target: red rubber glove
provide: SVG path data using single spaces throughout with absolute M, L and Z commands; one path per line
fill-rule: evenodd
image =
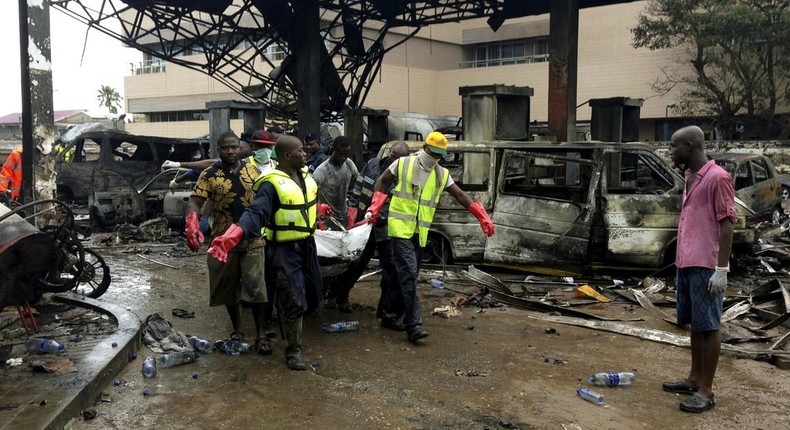
M 358 207 L 353 207 L 349 206 L 347 210 L 347 228 L 350 229 L 356 224 L 356 220 L 358 215 Z
M 493 236 L 495 232 L 495 227 L 489 216 L 483 207 L 479 200 L 473 203 L 467 208 L 478 220 L 480 224 L 482 230 L 487 237 Z
M 370 205 L 365 216 L 369 223 L 374 224 L 377 222 L 379 213 L 382 207 L 388 198 L 388 194 L 378 191 L 376 191 L 372 197 L 372 200 Z
M 332 210 L 330 205 L 325 203 L 318 203 L 317 206 L 317 214 L 320 216 L 331 216 L 334 214 Z
M 221 262 L 226 263 L 227 261 L 227 253 L 241 242 L 245 235 L 243 229 L 236 224 L 232 224 L 223 235 L 216 237 L 211 243 L 207 253 Z
M 192 211 L 187 214 L 185 222 L 185 230 L 188 246 L 193 252 L 197 252 L 204 241 L 204 236 L 199 227 L 199 218 L 197 212 Z

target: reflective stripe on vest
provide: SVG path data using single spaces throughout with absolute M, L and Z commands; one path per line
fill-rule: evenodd
M 430 173 L 422 191 L 418 189 L 412 184 L 413 174 L 418 162 L 416 155 L 399 158 L 397 168 L 399 172 L 397 183 L 393 191 L 388 214 L 388 233 L 390 237 L 410 239 L 417 230 L 419 237 L 419 243 L 421 247 L 426 246 L 428 233 L 442 192 L 446 186 L 450 173 L 445 169 L 437 165 Z M 437 172 L 441 175 L 438 179 Z
M 257 179 L 253 187 L 256 191 L 263 182 L 269 182 L 274 186 L 279 200 L 279 206 L 263 231 L 266 235 L 267 239 L 276 242 L 287 242 L 305 239 L 311 236 L 315 230 L 317 215 L 316 207 L 317 185 L 314 179 L 305 170 L 300 171 L 304 179 L 306 187 L 306 196 L 301 187 L 284 172 L 280 170 L 273 169 Z

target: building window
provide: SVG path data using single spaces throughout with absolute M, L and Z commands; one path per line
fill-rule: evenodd
M 537 39 L 533 39 L 532 62 L 543 62 L 548 61 L 549 53 L 549 38 L 538 38 Z
M 474 59 L 470 62 L 472 67 L 486 67 L 541 62 L 548 61 L 548 38 L 547 37 L 536 38 L 502 41 L 481 44 L 474 46 Z
M 172 111 L 170 112 L 154 112 L 146 114 L 148 122 L 174 122 L 197 121 L 204 121 L 208 120 L 208 111 Z

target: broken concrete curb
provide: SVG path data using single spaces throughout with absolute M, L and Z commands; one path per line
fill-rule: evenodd
M 79 371 L 73 382 L 52 387 L 52 391 L 37 395 L 50 397 L 46 409 L 35 409 L 33 413 L 21 413 L 5 424 L 9 428 L 27 428 L 62 429 L 74 418 L 81 416 L 83 410 L 92 406 L 103 387 L 111 381 L 129 361 L 130 356 L 138 350 L 141 344 L 141 321 L 134 313 L 114 304 L 104 302 L 71 293 L 53 294 L 54 301 L 87 308 L 108 315 L 116 320 L 118 325 L 116 331 L 98 342 L 79 359 Z M 114 349 L 111 345 L 114 341 L 118 345 Z

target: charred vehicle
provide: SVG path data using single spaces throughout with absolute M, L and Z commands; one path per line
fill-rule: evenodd
M 92 224 L 107 227 L 123 223 L 130 223 L 135 224 L 157 217 L 163 217 L 167 219 L 169 225 L 175 227 L 183 226 L 187 205 L 194 183 L 190 181 L 174 181 L 179 172 L 183 173 L 184 169 L 169 169 L 160 173 L 139 189 L 132 186 L 130 182 L 122 175 L 108 170 L 95 169 L 90 180 L 91 186 L 91 193 L 88 200 Z
M 110 225 L 122 222 L 137 222 L 151 215 L 163 213 L 164 197 L 169 191 L 169 180 L 165 175 L 160 179 L 162 163 L 166 160 L 187 161 L 202 158 L 205 142 L 197 139 L 182 139 L 135 135 L 98 124 L 84 124 L 68 130 L 59 138 L 63 146 L 56 154 L 57 188 L 59 201 L 88 203 L 91 220 L 100 225 Z
M 720 154 L 712 153 L 708 156 L 715 160 L 717 164 L 725 168 L 732 176 L 737 198 L 756 213 L 748 219 L 749 223 L 753 223 L 761 221 L 769 221 L 774 224 L 779 224 L 785 215 L 782 208 L 783 190 L 783 185 L 770 159 L 763 155 L 743 153 L 726 153 Z
M 591 143 L 550 144 L 507 142 L 452 142 L 441 164 L 448 169 L 456 183 L 474 200 L 479 199 L 490 214 L 496 227 L 496 234 L 488 239 L 480 233 L 477 221 L 447 193 L 443 193 L 429 234 L 426 261 L 466 260 L 530 268 L 550 267 L 577 273 L 605 268 L 661 268 L 673 262 L 684 179 L 648 146 L 635 143 Z M 754 231 L 746 226 L 745 217 L 753 213 L 739 203 L 735 242 L 740 245 L 752 245 L 755 239 Z M 411 149 L 421 148 L 421 142 L 409 142 Z M 389 150 L 389 144 L 382 148 L 381 156 Z

